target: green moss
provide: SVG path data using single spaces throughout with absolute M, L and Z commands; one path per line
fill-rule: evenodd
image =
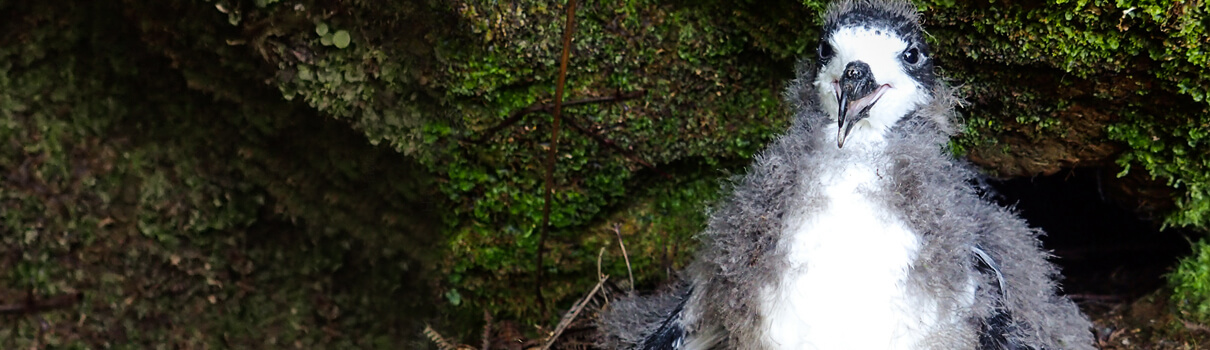
M 1173 290 L 1171 298 L 1173 304 L 1179 311 L 1182 318 L 1195 322 L 1202 323 L 1210 322 L 1210 244 L 1203 239 L 1193 244 L 1194 249 L 1192 255 L 1181 259 L 1176 269 L 1166 277 Z
M 684 262 L 723 172 L 736 171 L 788 124 L 779 95 L 797 59 L 812 56 L 823 1 L 634 1 L 581 3 L 567 82 L 567 100 L 646 91 L 639 99 L 567 107 L 555 176 L 555 202 L 546 263 L 548 310 L 536 310 L 533 293 L 543 166 L 552 117 L 547 112 L 531 112 L 513 125 L 493 129 L 520 110 L 553 100 L 563 25 L 563 1 L 281 1 L 100 1 L 61 7 L 0 2 L 9 17 L 0 46 L 0 135 L 0 170 L 19 182 L 0 191 L 6 213 L 0 238 L 27 253 L 16 262 L 0 261 L 10 285 L 50 293 L 96 284 L 85 309 L 93 323 L 81 329 L 140 329 L 117 338 L 132 344 L 179 338 L 182 347 L 228 341 L 251 346 L 298 341 L 309 347 L 400 343 L 408 321 L 364 310 L 398 310 L 388 298 L 417 299 L 408 280 L 431 258 L 443 276 L 418 303 L 444 302 L 443 307 L 478 318 L 481 309 L 531 322 L 566 305 L 595 281 L 597 255 L 605 247 L 602 270 L 618 279 L 625 273 L 612 225 L 620 223 L 639 285 L 649 287 Z M 1203 17 L 1206 5 L 1172 2 L 1042 1 L 1007 3 L 921 2 L 939 65 L 972 103 L 964 112 L 967 132 L 953 142 L 955 151 L 976 156 L 1003 155 L 984 164 L 1063 163 L 1066 154 L 1041 159 L 1028 144 L 1100 145 L 1120 141 L 1122 167 L 1167 180 L 1178 192 L 1168 224 L 1205 227 L 1209 209 L 1205 159 L 1207 61 Z M 69 256 L 99 256 L 86 262 L 111 269 L 83 270 Z M 66 312 L 46 316 L 63 325 L 79 318 Z M 158 311 L 166 305 L 190 307 L 178 316 Z M 32 339 L 33 324 L 24 322 L 18 339 Z M 272 337 L 258 337 L 245 329 L 269 329 Z M 408 232 L 445 232 L 442 238 Z M 143 282 L 127 276 L 156 276 Z
M 1070 106 L 1095 105 L 1116 117 L 1099 133 L 1083 133 L 1093 138 L 1083 142 L 1104 143 L 1106 139 L 1123 143 L 1129 148 L 1116 160 L 1127 171 L 1139 167 L 1154 177 L 1165 179 L 1176 191 L 1177 210 L 1167 215 L 1167 225 L 1205 227 L 1210 223 L 1207 169 L 1210 159 L 1193 148 L 1204 147 L 1206 105 L 1205 90 L 1201 88 L 1210 78 L 1207 54 L 1201 47 L 1207 36 L 1202 18 L 1208 6 L 1166 1 L 1055 1 L 1004 5 L 930 6 L 930 29 L 942 50 L 937 53 L 945 61 L 1016 66 L 1012 70 L 1025 73 L 1008 74 L 974 69 L 949 70 L 965 85 L 976 105 L 967 116 L 967 132 L 956 144 L 960 151 L 998 148 L 997 139 L 1007 132 L 1038 139 L 1068 138 L 1068 131 L 1084 122 L 1061 116 Z M 1062 78 L 1039 81 L 1036 74 L 1048 72 Z
M 518 111 L 552 99 L 563 26 L 562 4 L 531 0 L 510 2 L 478 1 L 396 4 L 384 9 L 355 1 L 337 9 L 309 3 L 304 11 L 289 12 L 272 6 L 262 9 L 242 9 L 243 23 L 270 23 L 269 60 L 279 67 L 274 82 L 287 98 L 299 98 L 313 108 L 346 121 L 374 143 L 383 141 L 405 154 L 415 155 L 424 167 L 441 178 L 437 186 L 453 204 L 446 217 L 454 255 L 447 257 L 447 269 L 460 272 L 446 284 L 470 305 L 532 293 L 508 283 L 534 275 L 544 151 L 550 133 L 547 113 L 533 113 L 478 143 L 473 142 Z M 754 3 L 628 1 L 620 3 L 588 3 L 580 8 L 568 77 L 568 100 L 641 90 L 648 92 L 642 99 L 568 108 L 566 118 L 627 150 L 621 153 L 574 129 L 563 129 L 552 218 L 554 240 L 575 241 L 603 217 L 631 207 L 641 180 L 653 173 L 635 159 L 663 168 L 673 164 L 733 164 L 750 156 L 786 126 L 778 95 L 795 59 L 811 53 L 823 1 Z M 1200 101 L 1198 89 L 1205 61 L 1193 44 L 1202 39 L 1197 9 L 1166 4 L 1083 1 L 1018 4 L 952 3 L 923 4 L 940 64 L 974 103 L 965 113 L 967 132 L 954 142 L 956 152 L 970 152 L 1004 164 L 1064 162 L 1074 158 L 1063 149 L 1034 152 L 1015 145 L 1061 140 L 1069 145 L 1123 141 L 1134 147 L 1124 129 L 1148 127 L 1164 109 L 1142 106 L 1151 97 L 1133 92 L 1156 88 L 1177 94 L 1182 112 Z M 1202 184 L 1196 165 L 1167 170 L 1164 164 L 1180 164 L 1186 156 L 1146 154 L 1157 162 L 1141 163 L 1155 176 L 1171 178 L 1178 188 L 1180 209 L 1170 222 L 1197 224 Z M 1132 121 L 1086 131 L 1082 126 L 1106 121 L 1073 119 L 1091 106 L 1109 111 L 1134 110 Z M 325 45 L 315 23 L 350 31 L 354 44 L 340 51 Z M 1134 148 L 1121 158 L 1123 164 L 1136 164 L 1144 155 Z M 591 249 L 572 247 L 573 254 L 592 256 Z M 1040 170 L 1028 168 L 1003 172 L 1007 175 Z M 566 300 L 574 295 L 554 293 L 553 299 Z M 550 268 L 567 270 L 575 268 L 555 263 Z M 419 30 L 406 36 L 383 34 Z M 508 315 L 534 315 L 517 309 Z M 1163 133 L 1173 136 L 1192 127 Z M 1104 159 L 1074 159 L 1091 163 Z
M 635 198 L 651 185 L 674 185 L 680 182 L 640 182 L 656 174 L 638 163 L 643 161 L 660 166 L 692 159 L 712 164 L 749 157 L 786 124 L 778 96 L 792 61 L 746 60 L 749 54 L 760 51 L 750 43 L 756 40 L 727 19 L 695 15 L 701 9 L 639 1 L 623 3 L 586 4 L 579 15 L 568 77 L 568 100 L 642 90 L 647 95 L 636 100 L 566 108 L 565 119 L 625 149 L 621 153 L 585 133 L 565 126 L 560 140 L 551 234 L 545 297 L 554 300 L 573 300 L 591 275 L 599 244 L 577 244 L 606 216 L 635 206 Z M 540 1 L 517 5 L 534 11 L 511 11 L 486 2 L 470 2 L 459 8 L 460 22 L 481 35 L 459 45 L 437 48 L 449 63 L 448 74 L 433 80 L 439 86 L 448 86 L 445 99 L 467 101 L 454 106 L 457 128 L 444 139 L 464 138 L 451 152 L 433 160 L 431 169 L 448 177 L 440 188 L 459 204 L 454 212 L 472 221 L 458 221 L 454 229 L 451 283 L 472 309 L 484 305 L 512 317 L 533 317 L 532 300 L 532 288 L 507 287 L 521 281 L 533 281 L 542 207 L 542 163 L 550 132 L 550 115 L 536 113 L 490 137 L 483 145 L 465 142 L 522 109 L 549 100 L 553 94 L 563 14 L 554 7 L 544 11 Z M 668 235 L 685 238 L 700 222 L 688 218 Z M 645 247 L 661 239 L 640 234 L 632 244 Z M 637 255 L 633 262 L 647 267 L 656 257 Z M 770 62 L 787 68 L 779 72 L 766 69 Z
M 305 4 L 306 10 L 291 12 L 275 7 L 239 8 L 238 27 L 270 26 L 258 47 L 279 69 L 274 82 L 286 99 L 297 99 L 319 111 L 349 122 L 372 142 L 384 141 L 405 154 L 413 155 L 441 180 L 436 185 L 453 204 L 443 218 L 449 225 L 451 254 L 445 268 L 455 273 L 445 285 L 466 309 L 486 305 L 508 317 L 533 317 L 532 303 L 521 303 L 533 290 L 513 285 L 533 277 L 542 205 L 542 166 L 550 130 L 550 114 L 533 113 L 491 135 L 482 134 L 524 108 L 551 101 L 563 29 L 563 6 L 542 1 L 520 1 L 504 5 L 491 1 L 400 3 L 387 8 L 354 2 L 325 17 L 324 4 Z M 809 9 L 790 2 L 778 4 L 701 2 L 663 4 L 651 1 L 584 4 L 579 13 L 568 79 L 568 99 L 608 96 L 621 92 L 646 91 L 642 99 L 569 107 L 565 118 L 585 132 L 564 126 L 556 175 L 556 194 L 551 216 L 553 245 L 582 239 L 584 229 L 600 224 L 601 218 L 634 206 L 633 197 L 652 182 L 640 182 L 676 164 L 731 164 L 751 156 L 787 124 L 778 95 L 795 59 L 813 45 L 809 35 L 798 35 L 815 27 L 799 25 Z M 566 256 L 594 257 L 593 248 L 573 245 L 552 255 L 547 266 L 558 280 L 546 287 L 561 289 L 547 294 L 552 300 L 570 300 L 580 292 L 557 284 L 582 268 Z M 347 27 L 355 44 L 339 51 L 324 43 L 325 34 Z M 397 29 L 411 35 L 382 35 Z M 645 162 L 663 170 L 646 169 Z M 321 34 L 318 23 L 329 29 Z
M 212 347 L 400 348 L 416 346 L 420 322 L 407 316 L 427 309 L 412 293 L 428 289 L 423 279 L 425 255 L 433 255 L 436 224 L 422 201 L 430 198 L 426 176 L 413 162 L 390 149 L 375 148 L 340 123 L 278 99 L 276 91 L 264 89 L 254 63 L 216 64 L 199 55 L 181 55 L 193 46 L 216 42 L 214 28 L 199 29 L 218 12 L 168 3 L 143 7 L 145 17 L 126 18 L 121 5 L 107 1 L 69 4 L 1 3 L 0 11 L 20 20 L 5 21 L 3 30 L 14 34 L 0 40 L 0 133 L 7 145 L 0 148 L 0 213 L 0 249 L 7 258 L 0 260 L 0 300 L 15 301 L 80 292 L 85 297 L 78 304 L 28 315 L 4 316 L 0 347 L 142 348 L 155 346 Z M 162 37 L 168 24 L 194 29 L 175 33 L 195 40 L 169 40 Z
M 1165 225 L 1184 226 L 1203 228 L 1210 227 L 1210 155 L 1203 151 L 1210 146 L 1210 126 L 1206 122 L 1206 111 L 1198 114 L 1188 115 L 1179 113 L 1157 116 L 1130 114 L 1126 121 L 1109 126 L 1110 136 L 1114 139 L 1128 144 L 1129 148 L 1117 162 L 1124 168 L 1120 177 L 1136 166 L 1141 166 L 1153 177 L 1167 179 L 1167 184 L 1181 193 L 1175 200 L 1179 209 L 1165 218 Z

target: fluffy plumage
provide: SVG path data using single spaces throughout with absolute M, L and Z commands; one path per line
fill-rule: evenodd
M 949 87 L 932 79 L 932 65 L 907 65 L 900 71 L 887 70 L 886 63 L 871 63 L 875 77 L 907 73 L 920 91 L 885 95 L 908 100 L 876 103 L 854 133 L 873 141 L 837 148 L 837 92 L 825 90 L 835 85 L 825 64 L 803 65 L 784 95 L 795 115 L 792 127 L 757 156 L 748 173 L 734 183 L 731 193 L 715 207 L 693 263 L 684 271 L 685 284 L 670 292 L 615 301 L 600 322 L 604 347 L 622 349 L 766 349 L 837 345 L 838 340 L 890 339 L 889 348 L 936 349 L 1092 349 L 1091 325 L 1071 301 L 1056 294 L 1057 271 L 1047 260 L 1037 238 L 1040 233 L 1010 211 L 982 197 L 969 183 L 979 175 L 969 166 L 952 158 L 945 148 L 956 119 L 955 105 L 960 102 Z M 817 307 L 832 302 L 861 311 L 860 300 L 849 300 L 845 287 L 879 285 L 863 278 L 889 278 L 875 273 L 847 276 L 851 282 L 825 285 L 798 282 L 819 280 L 818 270 L 836 271 L 837 265 L 818 266 L 823 263 L 863 265 L 888 263 L 892 272 L 889 293 L 900 293 L 889 305 L 907 307 L 910 311 L 885 314 L 905 319 L 881 328 L 858 317 L 838 317 L 833 325 L 819 322 L 793 308 L 831 312 Z M 901 51 L 918 44 L 927 57 L 927 46 L 923 45 L 914 7 L 905 1 L 847 1 L 833 4 L 825 17 L 825 36 L 857 28 L 890 31 L 907 42 Z M 870 212 L 858 210 L 857 218 L 889 223 L 864 234 L 877 236 L 882 227 L 901 227 L 910 234 L 904 269 L 896 270 L 893 259 L 866 250 L 851 246 L 825 246 L 850 233 L 826 224 L 819 216 L 853 200 L 874 205 Z M 786 332 L 807 331 L 828 328 L 827 340 L 795 339 Z M 836 193 L 837 182 L 854 176 L 869 178 L 852 191 Z M 835 296 L 837 300 L 788 300 L 805 295 Z M 819 247 L 804 250 L 799 242 L 808 238 Z M 914 334 L 873 334 L 869 332 L 909 332 Z M 933 313 L 910 320 L 922 310 Z M 838 252 L 836 256 L 821 260 L 818 256 Z M 903 86 L 901 81 L 876 83 Z

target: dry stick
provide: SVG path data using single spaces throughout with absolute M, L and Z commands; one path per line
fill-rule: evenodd
M 553 173 L 557 152 L 558 133 L 561 121 L 561 109 L 572 34 L 574 30 L 574 14 L 576 4 L 575 0 L 569 0 L 567 6 L 566 23 L 563 41 L 563 48 L 556 91 L 550 146 L 548 152 L 546 163 L 543 216 L 537 250 L 537 280 L 535 284 L 536 294 L 540 309 L 545 313 L 545 301 L 542 295 L 542 287 L 544 280 L 544 270 L 543 266 L 544 244 L 549 228 L 550 211 L 553 189 Z
M 598 274 L 597 275 L 598 279 L 603 279 L 604 276 L 601 269 L 603 255 L 606 249 L 606 247 L 602 247 L 599 252 L 597 262 L 597 270 Z
M 466 140 L 473 143 L 480 144 L 487 142 L 497 132 L 518 122 L 526 115 L 530 113 L 546 111 L 552 111 L 556 104 L 552 102 L 553 103 L 535 104 L 514 112 L 507 118 L 496 125 L 480 133 L 479 138 Z M 643 97 L 647 91 L 641 90 L 624 93 L 620 92 L 614 95 L 583 98 L 575 100 L 564 101 L 560 106 L 569 106 L 610 102 L 618 102 Z
M 606 276 L 600 279 L 593 289 L 570 310 L 566 313 L 557 326 L 554 332 L 541 349 L 544 350 L 548 350 L 558 338 L 575 319 L 582 310 L 591 300 L 602 286 L 604 282 L 609 278 Z
M 458 346 L 448 341 L 435 330 L 431 328 L 431 326 L 426 324 L 426 325 L 423 331 L 423 334 L 438 347 L 439 350 L 457 350 Z
M 627 252 L 622 239 L 622 235 L 620 233 L 620 224 L 614 224 L 614 230 L 616 235 L 617 235 L 628 271 L 629 280 L 630 284 L 630 290 L 633 291 L 634 289 L 634 283 L 633 274 L 631 269 L 631 265 L 629 261 Z
M 598 253 L 597 266 L 597 272 L 598 272 L 597 276 L 600 281 L 605 280 L 608 276 L 603 274 L 601 269 L 603 257 L 607 247 L 602 247 Z M 604 302 L 607 306 L 610 303 L 609 294 L 607 291 L 602 293 L 602 297 L 604 298 Z

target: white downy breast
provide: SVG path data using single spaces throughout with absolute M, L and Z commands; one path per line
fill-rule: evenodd
M 771 349 L 916 349 L 926 347 L 927 338 L 941 323 L 950 324 L 953 318 L 942 314 L 939 304 L 932 298 L 907 289 L 908 276 L 921 245 L 920 240 L 903 221 L 869 195 L 882 180 L 873 164 L 879 163 L 867 159 L 848 163 L 823 174 L 824 207 L 818 212 L 800 212 L 788 220 L 780 248 L 787 252 L 788 268 L 781 281 L 765 289 L 762 302 L 765 345 Z

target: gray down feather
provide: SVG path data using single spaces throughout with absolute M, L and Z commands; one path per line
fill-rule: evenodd
M 1091 325 L 1072 301 L 1056 294 L 1058 273 L 1039 244 L 1040 231 L 1030 227 L 1011 210 L 997 205 L 980 195 L 971 184 L 979 175 L 967 164 L 954 159 L 945 147 L 956 125 L 958 99 L 946 84 L 938 83 L 933 90 L 933 100 L 896 124 L 889 134 L 885 188 L 877 192 L 921 237 L 922 247 L 909 275 L 909 286 L 939 296 L 958 295 L 970 276 L 982 276 L 975 305 L 968 312 L 972 330 L 978 330 L 997 310 L 1011 315 L 1013 330 L 1007 337 L 1015 343 L 1038 349 L 1094 349 Z M 690 287 L 680 320 L 687 334 L 716 335 L 718 349 L 759 349 L 761 316 L 757 299 L 759 289 L 777 282 L 786 266 L 786 253 L 777 247 L 790 212 L 820 207 L 816 172 L 844 156 L 824 132 L 826 123 L 836 123 L 820 108 L 814 82 L 814 64 L 804 64 L 783 95 L 794 116 L 792 127 L 756 157 L 747 174 L 733 182 L 731 193 L 714 207 L 706 230 L 699 235 L 700 244 L 694 261 L 684 273 L 681 289 L 644 297 L 633 296 L 612 302 L 599 322 L 603 347 L 613 349 L 639 349 L 645 337 L 662 327 Z M 998 263 L 1004 281 L 978 270 L 975 248 L 979 247 Z M 945 339 L 939 339 L 934 348 L 955 348 Z

